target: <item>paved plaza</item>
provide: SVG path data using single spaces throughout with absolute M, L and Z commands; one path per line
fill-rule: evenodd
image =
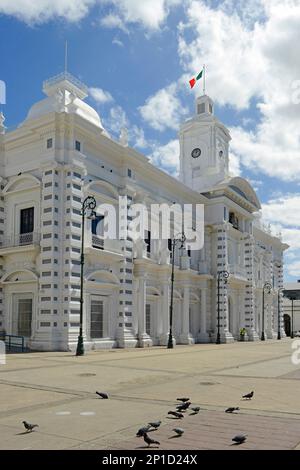
M 136 430 L 150 421 L 162 420 L 162 424 L 159 430 L 148 434 L 160 442 L 159 449 L 300 449 L 300 367 L 292 364 L 292 339 L 254 343 L 237 343 L 218 346 L 214 344 L 187 346 L 178 346 L 173 350 L 158 348 L 90 352 L 83 357 L 76 357 L 71 353 L 58 352 L 46 353 L 13 354 L 7 356 L 7 365 L 0 365 L 0 449 L 145 449 L 143 439 L 135 437 Z M 178 396 L 191 397 L 193 405 L 202 407 L 200 413 L 194 416 L 187 412 L 182 420 L 173 419 L 166 413 L 174 408 Z M 232 446 L 231 438 L 238 433 L 248 433 L 247 442 L 241 446 Z M 26 433 L 22 424 L 23 420 L 40 425 L 36 432 Z M 179 426 L 185 430 L 184 436 L 175 438 L 172 428 Z M 223 411 L 230 406 L 238 406 L 241 410 L 236 414 L 227 414 Z M 102 400 L 95 394 L 95 390 L 108 392 L 110 400 Z M 256 391 L 252 400 L 242 400 L 240 396 L 252 390 Z

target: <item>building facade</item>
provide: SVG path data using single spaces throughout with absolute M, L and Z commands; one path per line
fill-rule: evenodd
M 147 158 L 128 146 L 126 131 L 122 131 L 119 141 L 113 140 L 103 127 L 98 113 L 85 102 L 88 88 L 66 72 L 43 83 L 46 98 L 32 106 L 25 120 L 16 130 L 5 132 L 4 115 L 0 115 L 0 175 L 1 179 L 0 222 L 1 247 L 0 328 L 7 333 L 25 337 L 28 348 L 35 350 L 75 350 L 79 329 L 80 290 L 81 214 L 83 199 L 92 195 L 103 212 L 97 212 L 95 220 L 85 219 L 85 243 L 83 323 L 85 349 L 166 345 L 169 331 L 171 256 L 172 239 L 160 240 L 151 237 L 151 226 L 142 240 L 132 239 L 130 229 L 133 220 L 131 205 L 142 204 L 149 208 L 152 204 L 204 204 L 204 247 L 200 250 L 189 250 L 185 245 L 176 247 L 174 259 L 175 270 L 173 331 L 175 343 L 184 344 L 216 341 L 218 320 L 222 342 L 231 342 L 240 338 L 240 329 L 245 328 L 247 340 L 258 340 L 262 332 L 262 292 L 265 281 L 272 282 L 272 293 L 266 296 L 264 314 L 264 330 L 267 338 L 276 338 L 278 325 L 284 337 L 282 302 L 276 291 L 283 286 L 283 253 L 287 246 L 262 225 L 260 218 L 260 203 L 252 187 L 244 178 L 229 176 L 229 131 L 214 115 L 214 103 L 207 95 L 196 99 L 195 115 L 181 125 L 180 132 L 180 179 L 173 178 L 151 164 Z M 129 230 L 124 240 L 103 237 L 106 204 L 120 209 L 120 196 L 126 205 L 126 217 L 119 221 Z M 225 270 L 229 273 L 228 281 L 217 283 L 218 273 Z
M 284 286 L 283 311 L 284 328 L 287 336 L 291 336 L 292 332 L 294 336 L 300 336 L 300 279 L 296 282 L 286 282 Z

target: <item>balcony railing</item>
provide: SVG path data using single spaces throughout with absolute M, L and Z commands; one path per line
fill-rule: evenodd
M 99 249 L 104 250 L 104 239 L 99 237 L 98 236 L 93 234 L 92 237 L 92 246 L 95 248 Z
M 245 268 L 240 266 L 233 265 L 229 265 L 229 270 L 230 274 L 234 275 L 236 277 L 244 279 L 247 279 L 247 273 Z
M 16 247 L 21 246 L 34 245 L 38 245 L 40 242 L 40 234 L 36 232 L 31 232 L 29 233 L 19 234 L 11 237 L 7 237 L 3 239 L 0 245 L 1 248 Z

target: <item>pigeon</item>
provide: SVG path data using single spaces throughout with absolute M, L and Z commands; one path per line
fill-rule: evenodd
M 168 415 L 172 415 L 177 418 L 180 419 L 184 417 L 184 415 L 183 414 L 176 411 L 170 411 L 169 410 Z
M 136 437 L 143 437 L 143 435 L 149 431 L 151 426 L 149 425 L 147 426 L 145 426 L 139 429 L 136 434 Z
M 239 435 L 236 435 L 233 439 L 232 437 L 232 441 L 236 443 L 237 444 L 241 444 L 245 442 L 247 438 L 247 435 L 242 435 L 243 434 Z
M 36 424 L 31 424 L 25 421 L 22 422 L 25 428 L 28 432 L 32 432 L 33 431 L 35 427 L 40 427 Z
M 177 406 L 176 407 L 176 408 L 179 412 L 187 410 L 191 404 L 191 402 L 189 401 L 184 403 L 183 403 Z
M 241 409 L 238 407 L 230 407 L 226 409 L 225 412 L 228 413 L 235 413 L 233 412 L 237 411 Z
M 200 410 L 200 407 L 192 407 L 191 409 L 194 413 L 192 414 L 198 414 Z
M 155 444 L 160 445 L 160 443 L 159 442 L 152 439 L 148 436 L 146 432 L 145 432 L 143 436 L 144 440 L 148 445 L 149 448 L 151 444 Z
M 96 391 L 96 394 L 102 398 L 103 399 L 107 399 L 109 398 L 107 393 L 103 392 L 100 392 Z
M 254 395 L 254 391 L 251 391 L 251 392 L 247 394 L 242 396 L 242 398 L 251 400 L 252 399 Z
M 178 398 L 175 400 L 183 402 L 184 403 L 190 401 L 190 398 L 186 398 L 185 397 L 181 398 Z
M 148 425 L 156 430 L 160 427 L 161 423 L 161 421 L 156 421 L 158 422 L 149 422 Z
M 174 428 L 173 430 L 178 436 L 182 436 L 184 432 L 185 431 L 181 428 Z

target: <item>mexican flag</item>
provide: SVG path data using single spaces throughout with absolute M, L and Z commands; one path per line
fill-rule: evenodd
M 191 88 L 193 88 L 195 86 L 196 82 L 202 78 L 204 71 L 204 67 L 201 72 L 195 77 L 192 78 L 189 82 Z

